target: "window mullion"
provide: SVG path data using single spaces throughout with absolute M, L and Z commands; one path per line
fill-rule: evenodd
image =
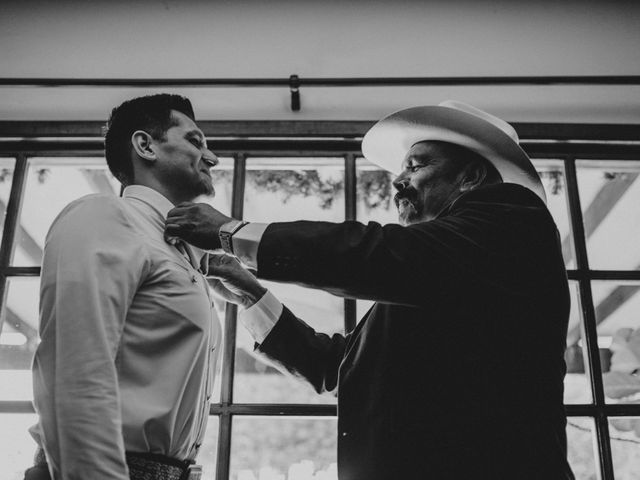
M 579 275 L 579 297 L 581 305 L 585 342 L 587 349 L 589 375 L 593 397 L 596 409 L 595 421 L 600 471 L 603 480 L 609 480 L 614 478 L 610 439 L 607 416 L 604 411 L 605 401 L 602 375 L 597 334 L 597 330 L 591 283 L 584 226 L 578 188 L 575 158 L 568 156 L 565 160 L 565 166 L 571 222 L 574 235 L 577 271 Z

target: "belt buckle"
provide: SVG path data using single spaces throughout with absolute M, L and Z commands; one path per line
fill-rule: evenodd
M 200 465 L 192 464 L 188 466 L 188 480 L 201 480 L 202 478 L 202 466 Z

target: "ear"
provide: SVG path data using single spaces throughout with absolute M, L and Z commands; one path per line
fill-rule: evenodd
M 155 152 L 152 147 L 152 138 L 150 134 L 146 132 L 141 130 L 136 130 L 132 135 L 131 140 L 134 150 L 139 157 L 144 160 L 151 162 L 155 162 L 157 157 Z
M 488 172 L 486 166 L 481 162 L 474 162 L 470 165 L 463 171 L 462 178 L 460 185 L 460 191 L 463 192 L 471 190 L 479 186 L 484 182 Z

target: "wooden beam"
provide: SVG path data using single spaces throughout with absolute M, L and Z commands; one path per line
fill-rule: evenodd
M 236 138 L 259 137 L 301 137 L 316 138 L 320 137 L 361 138 L 377 119 L 372 119 L 361 121 L 246 121 L 198 120 L 198 124 L 207 137 L 225 137 Z M 640 141 L 640 124 L 588 124 L 566 123 L 537 123 L 515 122 L 513 124 L 521 140 L 559 140 Z M 10 121 L 0 121 L 0 137 L 18 138 L 23 139 L 52 137 L 59 138 L 94 138 L 102 142 L 104 121 Z
M 586 238 L 590 237 L 615 206 L 627 190 L 628 190 L 638 177 L 638 173 L 625 173 L 606 182 L 591 202 L 584 214 L 584 226 Z M 573 257 L 572 239 L 569 234 L 562 242 L 562 251 L 567 264 Z

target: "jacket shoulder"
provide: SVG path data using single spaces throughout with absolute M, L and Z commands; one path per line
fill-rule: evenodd
M 501 183 L 480 187 L 472 190 L 460 196 L 458 200 L 462 203 L 467 202 L 475 202 L 498 203 L 510 204 L 515 206 L 536 207 L 546 209 L 546 206 L 542 199 L 536 195 L 533 191 L 521 185 L 510 183 Z

